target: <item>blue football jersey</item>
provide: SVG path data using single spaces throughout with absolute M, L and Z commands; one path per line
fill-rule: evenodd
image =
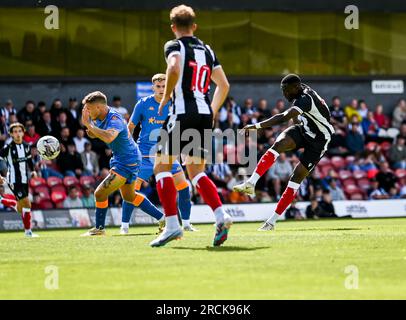
M 118 136 L 108 145 L 112 150 L 114 160 L 122 164 L 127 165 L 133 165 L 139 162 L 140 158 L 140 152 L 138 147 L 128 130 L 126 122 L 120 114 L 109 107 L 109 112 L 104 120 L 96 120 L 95 123 L 98 128 L 105 130 L 113 129 L 119 132 Z
M 137 142 L 139 146 L 141 152 L 143 156 L 154 155 L 155 153 L 155 147 L 157 143 L 160 131 L 170 111 L 170 102 L 163 108 L 162 115 L 158 115 L 159 103 L 155 100 L 154 95 L 150 95 L 139 100 L 135 106 L 130 120 L 134 125 L 141 124 L 141 130 Z

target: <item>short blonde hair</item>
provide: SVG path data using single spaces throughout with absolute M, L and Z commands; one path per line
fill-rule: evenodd
M 165 81 L 166 79 L 166 74 L 161 73 L 157 73 L 159 74 L 156 74 L 153 76 L 151 81 L 152 81 L 153 84 L 156 81 Z
M 107 99 L 106 95 L 99 91 L 95 91 L 88 94 L 83 98 L 82 103 L 84 105 L 87 103 L 96 103 L 94 102 L 100 103 L 107 104 Z
M 170 19 L 171 23 L 175 25 L 178 28 L 184 29 L 188 29 L 194 24 L 195 16 L 196 18 L 193 8 L 190 7 L 182 4 L 173 8 L 172 9 L 170 13 Z

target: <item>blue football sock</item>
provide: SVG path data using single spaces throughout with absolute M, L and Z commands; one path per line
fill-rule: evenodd
M 122 210 L 122 223 L 129 223 L 131 218 L 132 213 L 135 207 L 133 204 L 125 201 L 123 201 Z
M 189 187 L 186 188 L 179 191 L 178 192 L 178 205 L 180 212 L 182 220 L 188 220 L 190 219 L 191 207 L 191 200 L 190 196 Z
M 96 224 L 96 228 L 103 229 L 105 228 L 105 223 L 106 215 L 108 208 L 96 208 L 95 216 Z
M 143 201 L 140 203 L 139 208 L 143 210 L 146 213 L 158 220 L 160 220 L 164 215 L 155 205 L 150 202 L 148 198 L 145 197 Z

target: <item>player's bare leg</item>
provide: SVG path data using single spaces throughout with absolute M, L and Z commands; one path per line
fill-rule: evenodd
M 292 202 L 295 198 L 298 190 L 302 181 L 308 176 L 310 172 L 307 169 L 303 164 L 299 162 L 296 166 L 286 188 L 277 204 L 275 211 L 271 217 L 257 230 L 262 231 L 274 230 L 275 226 L 277 220 L 280 216 Z
M 182 227 L 184 231 L 188 231 L 193 232 L 198 231 L 190 222 L 190 207 L 191 209 L 190 200 L 190 195 L 189 186 L 183 171 L 181 171 L 173 175 L 175 186 L 178 192 L 178 206 L 181 214 L 182 222 Z M 186 192 L 186 199 L 183 198 L 181 192 Z M 187 211 L 187 218 L 184 217 L 185 213 L 182 211 Z M 182 207 L 182 202 L 183 200 L 183 205 L 186 209 Z M 190 202 L 185 204 L 185 201 Z
M 157 185 L 157 189 L 160 200 L 164 209 L 166 225 L 164 231 L 154 240 L 149 244 L 153 247 L 163 246 L 170 241 L 181 238 L 183 236 L 183 232 L 178 220 L 177 193 L 172 173 L 171 174 L 172 165 L 176 160 L 178 156 L 159 154 L 157 154 L 155 162 L 154 171 Z
M 95 227 L 91 229 L 81 236 L 88 236 L 105 235 L 105 219 L 108 207 L 108 196 L 125 184 L 126 178 L 119 175 L 113 171 L 110 171 L 110 173 L 99 185 L 96 189 L 94 194 L 95 198 L 96 206 L 96 223 Z
M 210 206 L 214 213 L 216 222 L 216 231 L 213 243 L 214 246 L 219 246 L 227 240 L 229 230 L 232 224 L 231 216 L 226 213 L 217 191 L 217 187 L 215 185 L 207 176 L 204 171 L 205 169 L 205 160 L 197 157 L 192 157 L 188 156 L 186 160 L 186 166 L 189 177 L 206 204 Z
M 255 170 L 251 177 L 243 183 L 235 186 L 233 188 L 234 191 L 245 193 L 252 196 L 255 195 L 255 186 L 257 182 L 266 171 L 274 164 L 280 153 L 285 152 L 296 149 L 296 143 L 285 131 L 280 134 L 275 142 L 271 148 L 269 148 L 259 161 Z
M 17 202 L 17 212 L 21 214 L 24 226 L 25 232 L 25 236 L 28 237 L 38 237 L 38 235 L 33 233 L 31 229 L 31 205 L 30 201 L 28 197 L 25 197 Z

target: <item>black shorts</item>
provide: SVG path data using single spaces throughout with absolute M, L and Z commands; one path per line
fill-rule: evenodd
M 158 140 L 158 144 L 157 153 L 167 155 L 176 156 L 181 154 L 198 157 L 205 159 L 207 156 L 212 144 L 212 133 L 213 119 L 212 114 L 205 114 L 189 113 L 191 114 L 170 115 L 166 120 L 161 130 Z
M 330 140 L 320 139 L 314 139 L 309 136 L 304 132 L 303 128 L 299 125 L 295 125 L 286 129 L 286 130 L 283 132 L 294 140 L 296 145 L 296 149 L 304 148 L 304 152 L 300 155 L 299 159 L 302 164 L 306 167 L 309 172 L 313 170 L 320 160 L 324 155 L 328 147 Z
M 29 188 L 28 184 L 16 183 L 14 184 L 9 184 L 9 186 L 14 195 L 18 201 L 27 197 L 28 197 L 29 193 Z

